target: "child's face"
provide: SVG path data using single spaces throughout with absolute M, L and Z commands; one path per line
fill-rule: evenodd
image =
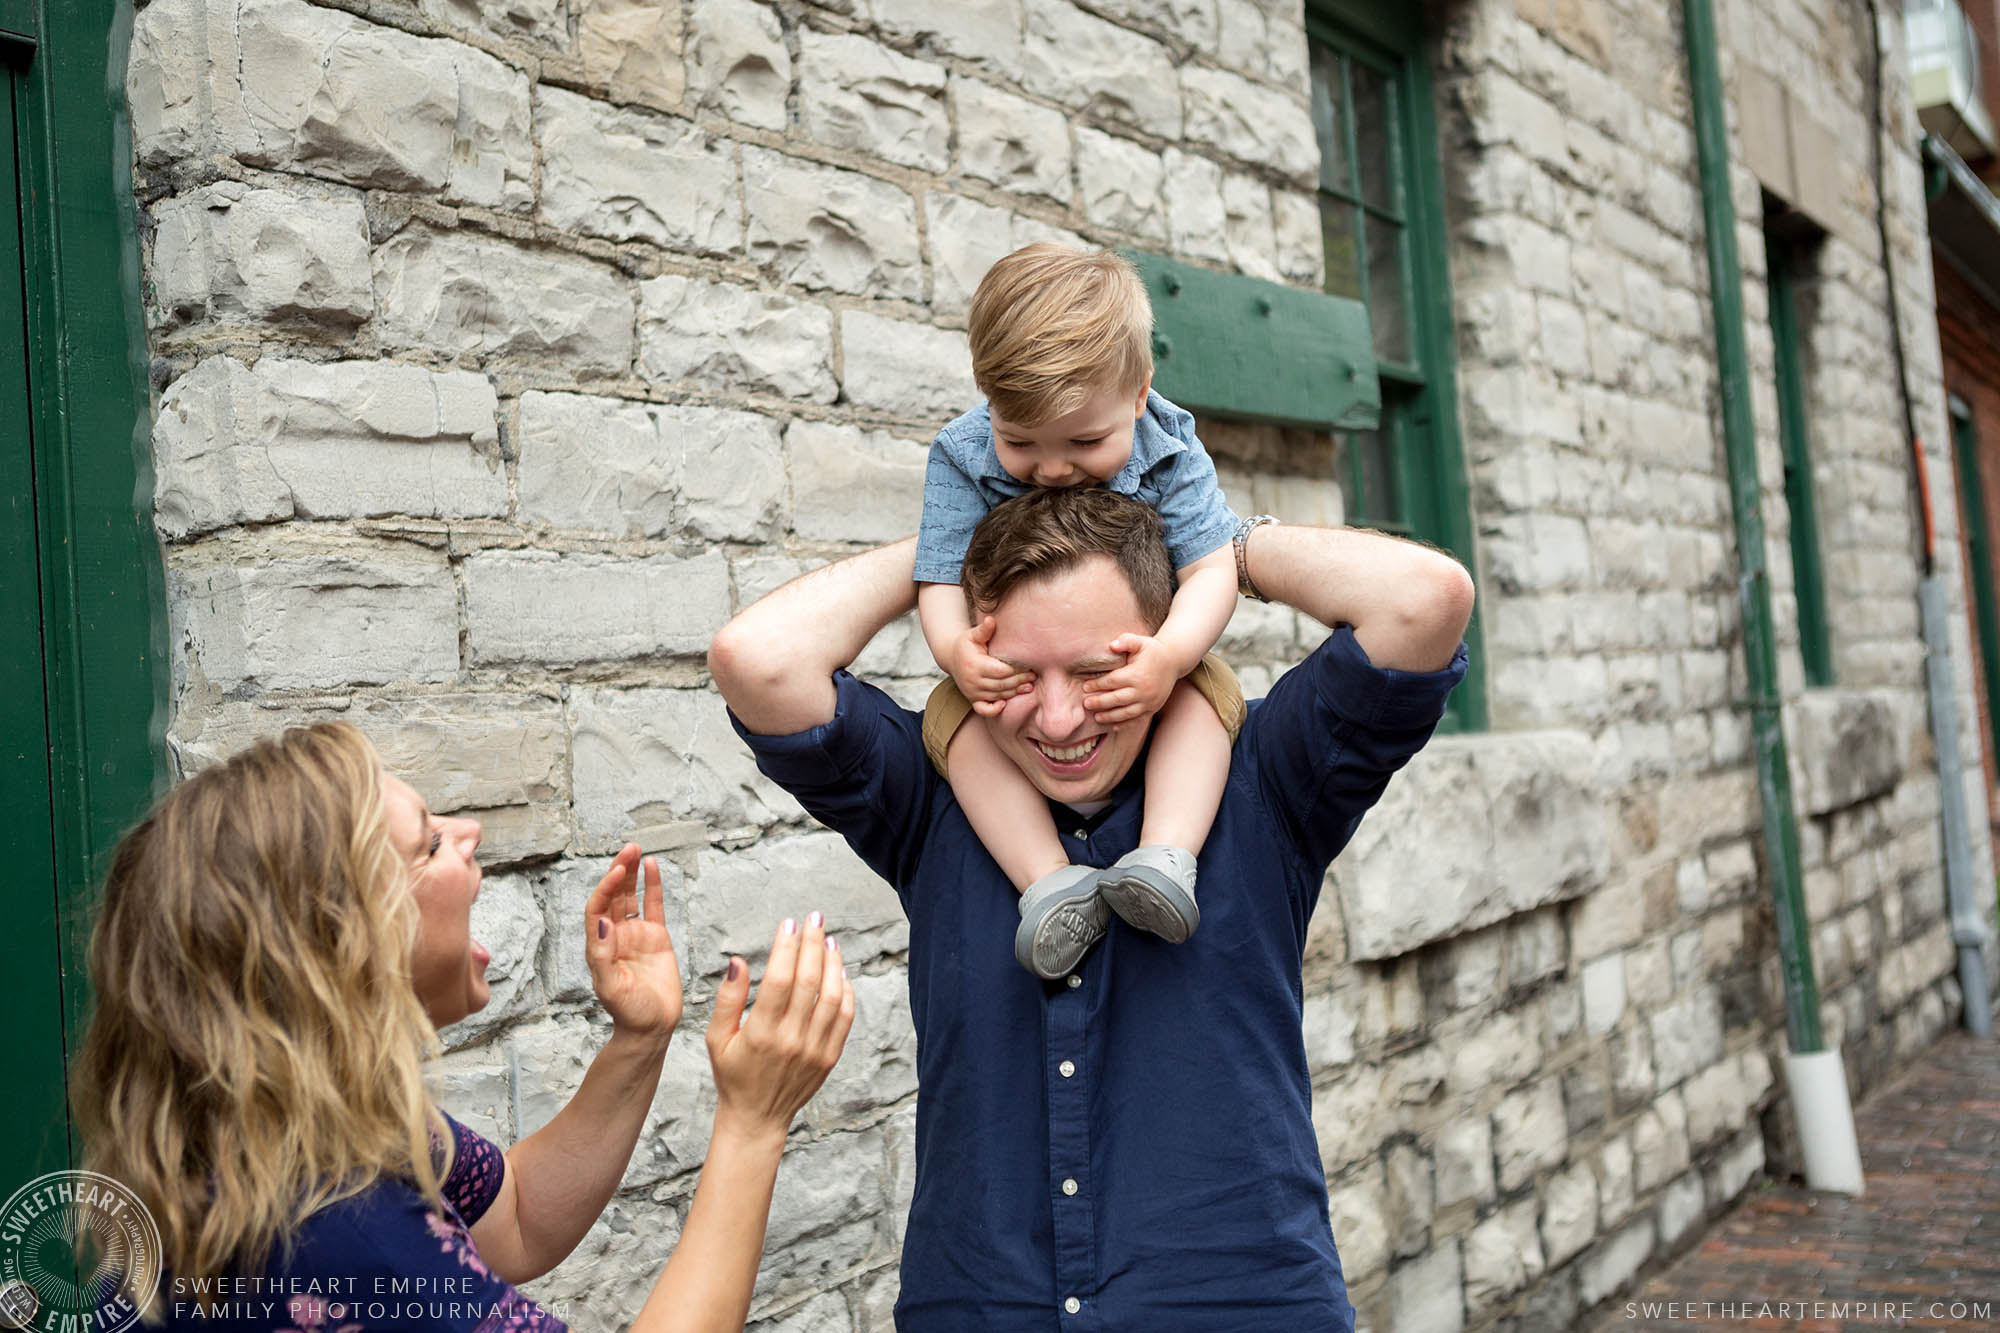
M 991 412 L 997 457 L 1004 470 L 1015 479 L 1038 487 L 1057 488 L 1102 484 L 1117 475 L 1130 460 L 1136 419 L 1144 413 L 1149 383 L 1134 394 L 1118 389 L 1098 390 L 1075 411 L 1033 427 L 1021 427 Z

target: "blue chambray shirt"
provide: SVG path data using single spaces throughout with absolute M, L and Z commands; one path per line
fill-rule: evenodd
M 1215 824 L 1199 859 L 1201 928 L 1178 947 L 1119 923 L 1066 981 L 1043 983 L 1020 968 L 1011 953 L 1019 900 L 924 754 L 920 715 L 841 671 L 833 720 L 792 736 L 744 735 L 760 766 L 896 889 L 910 922 L 908 977 L 919 1075 L 914 1192 L 902 1257 L 896 1326 L 911 1333 L 1078 1330 L 1214 1331 L 1354 1329 L 1332 1231 L 1301 1027 L 1303 948 L 1325 870 L 1399 767 L 1426 742 L 1467 661 L 1463 646 L 1447 669 L 1427 675 L 1377 669 L 1344 627 L 1249 706 Z M 1052 804 L 1071 861 L 1104 867 L 1137 844 L 1143 803 L 1143 754 L 1095 820 Z
M 1161 514 L 1171 561 L 1177 570 L 1231 542 L 1239 519 L 1227 505 L 1212 463 L 1196 435 L 1192 415 L 1149 390 L 1144 414 L 1136 420 L 1131 459 L 1104 487 L 1138 499 Z M 946 425 L 933 442 L 928 461 L 915 571 L 918 582 L 958 584 L 964 555 L 975 527 L 992 507 L 1037 488 L 1010 476 L 999 463 L 987 405 L 983 403 Z

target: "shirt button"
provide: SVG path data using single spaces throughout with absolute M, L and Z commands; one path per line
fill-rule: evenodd
M 1081 984 L 1080 976 L 1071 973 L 1066 979 L 1067 986 L 1072 989 L 1079 987 Z
M 1074 1196 L 1077 1192 L 1079 1187 L 1077 1183 L 1072 1177 L 1063 1181 L 1061 1187 L 1063 1193 L 1067 1196 Z
M 1068 1298 L 1064 1302 L 1064 1308 L 1066 1312 L 1073 1315 L 1079 1313 L 1081 1308 L 1081 1304 L 1079 1300 L 1073 1296 Z
M 1075 1072 L 1075 1065 L 1073 1061 L 1065 1060 L 1059 1066 L 1059 1072 L 1062 1077 L 1069 1078 L 1073 1076 Z

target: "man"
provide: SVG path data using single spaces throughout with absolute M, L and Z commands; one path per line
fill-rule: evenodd
M 1249 708 L 1218 817 L 1201 857 L 1202 927 L 1176 946 L 1115 922 L 1068 977 L 1045 984 L 1014 965 L 1015 892 L 976 838 L 925 753 L 920 718 L 844 672 L 877 631 L 914 605 L 912 542 L 871 551 L 804 576 L 743 611 L 713 642 L 710 668 L 760 766 L 896 888 L 911 922 L 909 973 L 919 1078 L 916 1184 L 903 1256 L 897 1327 L 908 1330 L 1119 1329 L 1352 1329 L 1353 1320 L 1330 1230 L 1301 1029 L 1301 959 L 1324 871 L 1397 768 L 1426 741 L 1463 666 L 1472 583 L 1449 556 L 1375 533 L 1263 523 L 1238 530 L 1239 576 L 1247 594 L 1274 597 L 1340 629 Z M 1158 537 L 1158 517 L 1141 504 L 1097 488 L 1037 492 L 994 509 L 965 559 L 967 600 L 996 621 L 988 651 L 1034 674 L 1032 688 L 981 724 L 1052 804 L 1072 861 L 1107 866 L 1137 842 L 1148 721 L 1104 727 L 1084 704 L 1086 683 L 1118 662 L 1108 643 L 1157 626 L 1139 608 L 1169 603 L 1172 587 L 1135 588 L 1131 571 L 1167 564 L 1120 556 Z

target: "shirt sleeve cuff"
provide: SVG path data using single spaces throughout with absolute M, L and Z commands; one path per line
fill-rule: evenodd
M 841 757 L 866 741 L 859 733 L 868 712 L 863 706 L 865 686 L 845 669 L 835 672 L 836 706 L 832 720 L 806 730 L 784 735 L 761 735 L 748 731 L 731 709 L 729 716 L 730 723 L 752 752 L 760 771 L 782 787 L 815 787 L 835 781 L 845 772 Z
M 1170 544 L 1169 555 L 1175 569 L 1181 569 L 1233 542 L 1237 524 L 1241 520 L 1225 508 L 1216 518 L 1192 534 Z
M 1350 625 L 1341 624 L 1315 652 L 1321 696 L 1329 707 L 1363 726 L 1397 729 L 1433 725 L 1442 715 L 1447 697 L 1465 675 L 1469 659 L 1467 645 L 1461 641 L 1449 665 L 1434 672 L 1414 672 L 1374 666 L 1356 638 Z

